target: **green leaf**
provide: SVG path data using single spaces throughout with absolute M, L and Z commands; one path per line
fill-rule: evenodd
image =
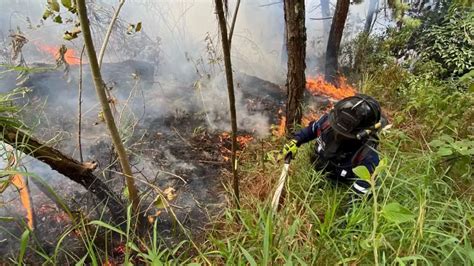
M 125 186 L 122 192 L 122 193 L 125 198 L 129 198 L 129 191 L 127 186 Z
M 73 7 L 72 4 L 71 0 L 61 0 L 61 4 L 66 8 L 69 10 Z
M 460 154 L 464 156 L 469 156 L 474 155 L 474 148 L 470 148 L 472 149 L 464 149 L 459 151 Z
M 59 24 L 62 24 L 63 22 L 62 17 L 59 15 L 58 15 L 54 17 L 53 21 Z
M 445 144 L 445 142 L 438 139 L 436 139 L 432 141 L 429 144 L 430 146 L 435 147 L 439 147 Z
M 48 7 L 53 11 L 58 12 L 60 11 L 60 6 L 57 0 L 48 0 L 47 3 L 48 3 Z
M 382 158 L 384 159 L 381 159 L 379 163 L 376 167 L 373 174 L 375 176 L 377 176 L 388 167 L 388 161 L 386 157 Z
M 127 242 L 126 245 L 134 251 L 136 252 L 140 252 L 140 250 L 136 244 L 132 242 Z
M 158 197 L 154 203 L 155 207 L 159 209 L 162 209 L 167 207 L 167 206 L 165 202 L 162 197 L 163 196 L 158 196 Z
M 50 17 L 53 13 L 49 8 L 46 8 L 43 14 L 42 19 L 45 20 Z
M 437 152 L 438 155 L 443 156 L 448 156 L 453 154 L 453 152 L 451 148 L 447 147 L 441 147 Z
M 18 265 L 23 265 L 23 260 L 28 244 L 30 232 L 31 231 L 27 229 L 22 233 L 20 243 L 20 249 L 18 257 Z
M 96 225 L 102 227 L 103 227 L 110 230 L 115 232 L 121 235 L 126 235 L 123 231 L 111 225 L 104 222 L 97 220 L 95 220 L 88 223 L 90 225 Z
M 448 143 L 450 143 L 454 142 L 454 140 L 451 136 L 447 135 L 443 135 L 438 139 L 443 140 Z
M 415 215 L 408 209 L 404 207 L 397 202 L 393 202 L 384 206 L 382 210 L 382 214 L 387 220 L 392 222 L 395 223 L 402 223 L 406 222 L 411 221 L 414 219 Z
M 366 166 L 358 166 L 352 169 L 352 170 L 356 176 L 357 176 L 362 179 L 365 180 L 369 181 L 371 177 L 371 175 L 369 171 Z
M 263 242 L 263 264 L 261 265 L 267 265 L 270 260 L 270 255 L 272 239 L 273 223 L 272 214 L 271 216 L 268 212 L 265 221 L 264 237 Z
M 258 265 L 254 259 L 246 249 L 241 246 L 240 247 L 242 252 L 247 260 L 250 264 L 252 266 L 256 266 Z
M 83 256 L 75 265 L 76 266 L 80 266 L 85 265 L 85 260 L 86 260 L 88 256 L 87 254 Z

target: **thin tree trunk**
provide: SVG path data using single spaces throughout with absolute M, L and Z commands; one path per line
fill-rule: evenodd
M 237 121 L 235 103 L 234 89 L 232 67 L 231 61 L 230 46 L 230 42 L 228 38 L 227 29 L 226 19 L 224 13 L 223 3 L 222 0 L 215 0 L 215 6 L 218 19 L 221 36 L 224 57 L 225 71 L 226 75 L 227 85 L 229 100 L 229 105 L 231 117 L 232 135 L 232 151 L 231 162 L 233 177 L 233 187 L 235 196 L 236 206 L 238 208 L 240 208 L 239 182 L 238 178 L 237 169 L 236 158 L 237 140 L 236 142 L 237 134 Z
M 103 43 L 99 52 L 98 60 L 99 66 L 99 68 L 101 68 L 103 59 L 113 28 L 123 5 L 124 5 L 125 1 L 126 0 L 120 0 L 120 1 L 116 10 L 112 18 L 106 33 Z
M 303 95 L 306 85 L 305 70 L 306 66 L 305 62 L 306 52 L 306 39 L 305 16 L 305 0 L 285 0 L 284 5 L 287 49 L 288 51 L 287 76 L 287 81 L 286 85 L 287 91 L 286 118 L 285 128 L 287 133 L 291 133 L 295 125 L 301 123 L 302 113 L 301 107 L 303 100 Z
M 125 217 L 125 209 L 122 203 L 114 192 L 109 189 L 108 186 L 93 174 L 93 168 L 83 164 L 53 148 L 46 146 L 18 129 L 11 127 L 0 126 L 0 131 L 2 135 L 2 141 L 12 146 L 16 149 L 41 161 L 47 164 L 54 170 L 60 173 L 84 187 L 93 194 L 108 207 L 115 222 L 118 224 L 124 221 Z
M 239 9 L 241 1 L 242 0 L 237 0 L 236 7 L 233 15 L 232 20 L 230 27 L 229 36 L 228 38 L 229 42 L 229 48 L 230 50 L 233 34 L 236 23 L 237 16 Z
M 82 98 L 83 78 L 83 55 L 85 50 L 85 46 L 83 46 L 80 56 L 79 82 L 78 91 L 78 145 L 80 162 L 82 163 L 83 161 L 83 156 L 81 139 L 82 123 Z
M 84 41 L 89 59 L 89 63 L 94 81 L 96 92 L 102 107 L 103 114 L 111 136 L 113 144 L 117 153 L 127 185 L 129 196 L 134 212 L 138 211 L 139 199 L 137 190 L 134 181 L 131 169 L 125 148 L 123 144 L 113 117 L 106 93 L 106 88 L 102 78 L 91 34 L 85 1 L 86 0 L 77 0 L 77 10 L 79 15 Z
M 341 41 L 349 8 L 350 0 L 338 0 L 336 5 L 336 9 L 333 18 L 330 32 L 328 40 L 326 55 L 325 72 L 325 77 L 328 82 L 335 83 L 337 75 L 338 69 L 338 58 L 340 46 Z

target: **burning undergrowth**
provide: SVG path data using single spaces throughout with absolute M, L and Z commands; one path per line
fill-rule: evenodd
M 210 217 L 217 214 L 227 202 L 225 191 L 222 184 L 230 180 L 229 162 L 231 143 L 230 135 L 226 127 L 228 123 L 227 98 L 221 79 L 202 81 L 201 88 L 171 80 L 154 83 L 155 75 L 144 63 L 130 61 L 117 64 L 105 64 L 105 79 L 113 81 L 110 86 L 110 94 L 117 99 L 116 116 L 130 151 L 134 174 L 143 196 L 143 204 L 147 210 L 149 221 L 158 220 L 159 229 L 166 241 L 176 241 L 176 218 L 198 238 Z M 37 125 L 33 131 L 36 136 L 66 153 L 77 157 L 77 74 L 76 66 L 71 66 L 71 75 L 65 78 L 61 71 L 55 70 L 31 74 L 25 83 L 31 90 L 20 104 L 25 106 L 22 111 L 24 121 Z M 269 122 L 277 121 L 277 111 L 283 103 L 284 93 L 280 87 L 255 77 L 239 74 L 237 79 L 239 88 L 238 101 L 240 115 L 239 152 L 255 138 L 268 134 Z M 100 119 L 100 112 L 95 100 L 89 73 L 86 67 L 84 72 L 83 125 L 82 140 L 85 160 L 98 162 L 98 168 L 95 173 L 119 195 L 123 197 L 123 178 L 118 174 L 120 170 L 105 130 L 105 125 Z M 90 192 L 31 158 L 25 158 L 23 167 L 44 179 L 65 201 L 68 206 L 88 220 L 107 219 L 107 213 Z M 71 224 L 71 219 L 51 198 L 44 188 L 35 182 L 30 182 L 33 207 L 35 214 L 37 240 L 46 251 L 53 250 L 58 238 Z M 16 219 L 0 231 L 0 240 L 7 241 L 0 253 L 7 254 L 18 249 L 18 242 L 7 234 L 21 235 L 23 211 L 12 206 L 18 201 L 18 195 L 12 190 L 2 196 L 6 205 L 1 212 Z M 72 231 L 64 243 L 81 253 L 81 238 Z M 173 214 L 167 211 L 157 199 L 158 195 L 167 195 Z M 12 71 L 10 77 L 2 80 L 7 88 L 15 86 L 15 77 Z
M 142 193 L 142 205 L 146 208 L 149 223 L 158 220 L 158 227 L 162 237 L 171 243 L 177 241 L 175 219 L 193 232 L 193 237 L 199 238 L 209 220 L 220 212 L 228 201 L 223 185 L 231 179 L 230 169 L 231 139 L 224 77 L 202 78 L 192 82 L 176 77 L 166 77 L 155 73 L 153 66 L 145 62 L 125 61 L 120 63 L 104 65 L 104 76 L 113 105 L 114 113 L 125 141 L 131 153 L 131 161 L 135 177 Z M 51 67 L 45 72 L 31 73 L 24 85 L 33 90 L 24 98 L 23 120 L 35 125 L 34 134 L 64 152 L 77 158 L 77 92 L 78 84 L 77 65 L 71 64 L 70 72 L 66 78 L 62 72 Z M 285 95 L 282 88 L 270 82 L 236 72 L 238 122 L 238 158 L 249 144 L 269 134 L 270 124 L 277 124 L 282 117 Z M 83 76 L 84 83 L 82 125 L 82 142 L 85 161 L 95 161 L 99 165 L 95 173 L 118 195 L 125 199 L 123 192 L 124 184 L 104 123 L 101 119 L 88 68 L 85 66 Z M 65 200 L 69 206 L 89 220 L 108 217 L 102 205 L 86 190 L 66 178 L 52 171 L 46 166 L 29 158 L 24 167 L 42 177 Z M 71 218 L 63 212 L 39 184 L 32 182 L 32 200 L 36 214 L 39 243 L 46 243 L 43 248 L 51 250 L 59 237 L 71 224 Z M 320 108 L 308 112 L 304 119 L 305 123 L 318 118 L 321 113 L 321 106 L 329 109 L 332 102 L 343 96 L 329 93 L 336 89 L 318 79 L 308 81 L 308 90 L 315 96 L 312 103 Z M 22 211 L 14 210 L 10 205 L 17 201 L 12 192 L 7 200 L 6 213 L 21 221 Z M 67 246 L 74 247 L 80 253 L 81 241 L 75 232 L 67 238 Z M 20 236 L 23 226 L 20 222 L 7 225 L 8 232 Z M 8 248 L 0 251 L 3 255 L 18 248 L 18 241 L 8 240 Z M 3 80 L 6 89 L 15 87 L 15 77 L 12 71 L 10 77 Z M 165 204 L 159 199 L 162 195 L 170 202 Z M 328 89 L 316 91 L 311 88 Z M 0 231 L 0 238 L 6 237 Z
M 311 122 L 320 118 L 322 114 L 328 111 L 333 107 L 334 103 L 346 97 L 352 96 L 357 93 L 356 89 L 348 83 L 345 77 L 341 76 L 336 80 L 335 85 L 326 81 L 323 76 L 318 76 L 316 77 L 309 77 L 306 81 L 306 99 L 307 107 L 304 112 L 302 119 L 302 125 L 306 126 Z M 278 126 L 273 129 L 273 135 L 282 136 L 285 134 L 285 125 L 286 119 L 282 108 L 278 112 L 279 119 Z

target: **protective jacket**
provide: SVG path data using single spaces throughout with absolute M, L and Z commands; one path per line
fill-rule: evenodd
M 355 166 L 363 165 L 367 167 L 371 174 L 379 162 L 379 157 L 376 151 L 377 143 L 377 139 L 372 138 L 363 140 L 340 138 L 329 125 L 327 113 L 317 121 L 311 122 L 308 127 L 304 128 L 295 134 L 294 138 L 297 140 L 297 146 L 316 139 L 315 151 L 311 159 L 316 170 L 322 170 L 327 173 L 327 177 L 334 181 L 346 183 L 350 185 L 352 190 L 359 194 L 367 194 L 370 190 L 370 183 L 357 177 L 352 170 Z

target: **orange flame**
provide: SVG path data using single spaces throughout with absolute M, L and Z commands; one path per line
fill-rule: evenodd
M 250 141 L 251 142 L 254 138 L 250 135 L 244 135 L 240 136 L 237 136 L 237 142 L 239 143 L 240 147 L 246 147 Z
M 336 100 L 340 100 L 347 97 L 353 96 L 356 94 L 356 90 L 352 86 L 347 83 L 347 78 L 340 76 L 337 80 L 336 85 L 326 82 L 322 76 L 319 76 L 314 78 L 309 77 L 306 81 L 306 89 L 313 95 L 317 95 L 326 96 Z M 285 128 L 286 118 L 283 114 L 283 112 L 280 108 L 279 113 L 280 118 L 280 122 L 276 129 L 272 133 L 276 136 L 284 136 L 285 132 Z M 302 118 L 302 122 L 303 126 L 307 126 L 311 122 L 320 118 L 321 114 L 316 112 L 313 110 L 309 110 Z M 332 108 L 332 104 L 330 104 L 329 109 Z
M 31 202 L 30 198 L 30 194 L 27 186 L 24 177 L 18 174 L 15 174 L 11 176 L 11 182 L 18 190 L 20 195 L 20 199 L 21 203 L 25 209 L 27 214 L 26 213 L 27 219 L 27 224 L 29 229 L 32 230 L 34 229 L 33 216 L 33 211 Z
M 313 95 L 321 95 L 328 96 L 335 99 L 339 100 L 347 97 L 355 95 L 356 91 L 353 87 L 348 84 L 346 78 L 342 77 L 342 76 L 338 78 L 337 83 L 338 87 L 328 82 L 326 82 L 322 76 L 319 76 L 315 78 L 307 78 L 306 85 L 306 89 Z
M 228 132 L 223 132 L 217 137 L 219 137 L 220 147 L 220 151 L 224 161 L 228 162 L 231 158 L 230 157 L 232 153 L 230 149 L 225 147 L 224 144 L 226 142 L 231 142 L 231 134 Z M 250 142 L 254 139 L 253 136 L 249 135 L 240 135 L 236 137 L 236 139 L 238 146 L 236 154 L 239 155 L 241 151 L 242 150 L 247 147 Z
M 278 112 L 280 119 L 279 125 L 272 127 L 272 134 L 275 136 L 280 137 L 284 136 L 285 132 L 286 120 L 286 116 L 284 115 L 284 111 L 280 108 Z
M 49 54 L 55 58 L 56 59 L 58 59 L 60 54 L 59 55 L 59 51 L 60 47 L 52 46 L 44 44 L 36 43 L 37 47 L 42 51 Z M 68 64 L 72 65 L 76 65 L 80 64 L 80 58 L 76 55 L 76 51 L 72 48 L 68 48 L 65 54 L 65 59 Z

